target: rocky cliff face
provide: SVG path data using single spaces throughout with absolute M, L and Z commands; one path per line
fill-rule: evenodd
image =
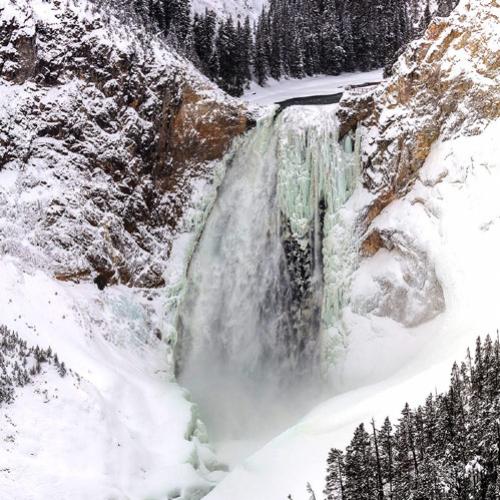
M 420 179 L 420 171 L 436 141 L 446 141 L 481 133 L 487 125 L 500 117 L 500 14 L 497 0 L 464 0 L 449 18 L 435 18 L 422 39 L 412 43 L 396 64 L 393 77 L 377 88 L 361 94 L 352 93 L 345 96 L 340 105 L 341 136 L 361 125 L 363 133 L 363 183 L 371 197 L 360 217 L 361 244 L 360 251 L 364 257 L 372 257 L 381 249 L 388 251 L 402 266 L 404 287 L 390 279 L 378 282 L 382 292 L 378 298 L 363 302 L 362 310 L 388 316 L 409 326 L 418 324 L 431 318 L 444 309 L 445 303 L 443 293 L 426 250 L 417 242 L 412 228 L 397 230 L 372 223 L 387 206 L 408 194 Z M 411 294 L 417 294 L 411 299 L 421 305 L 417 315 L 408 313 Z M 432 180 L 435 185 L 448 175 L 444 170 L 441 176 Z
M 211 161 L 220 159 L 236 136 L 252 125 L 243 106 L 225 96 L 182 59 L 149 34 L 139 29 L 124 29 L 111 18 L 95 12 L 90 3 L 7 1 L 0 10 L 0 175 L 10 176 L 10 189 L 0 191 L 0 253 L 22 256 L 24 261 L 46 269 L 62 280 L 97 278 L 99 284 L 118 283 L 144 287 L 157 287 L 163 284 L 163 264 L 169 255 L 172 236 L 181 223 L 195 184 L 210 177 Z
M 499 6 L 496 0 L 463 1 L 457 10 L 448 18 L 436 18 L 429 27 L 423 38 L 412 43 L 396 64 L 393 77 L 383 85 L 368 94 L 348 94 L 343 100 L 339 115 L 341 119 L 341 136 L 360 124 L 366 129 L 364 144 L 364 185 L 376 196 L 366 217 L 367 224 L 392 200 L 408 191 L 427 157 L 433 143 L 439 138 L 448 139 L 456 136 L 477 134 L 489 123 L 500 116 L 500 55 L 498 47 L 500 19 Z M 370 255 L 377 247 L 377 237 L 371 237 L 365 243 L 365 250 Z

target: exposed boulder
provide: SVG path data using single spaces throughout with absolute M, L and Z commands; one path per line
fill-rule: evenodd
M 354 311 L 362 315 L 372 314 L 392 319 L 407 327 L 416 326 L 433 318 L 444 310 L 445 304 L 443 289 L 438 279 L 432 262 L 427 253 L 417 246 L 403 234 L 397 233 L 382 235 L 375 230 L 364 242 L 375 241 L 375 246 L 383 249 L 374 254 L 372 260 L 362 262 L 360 269 L 356 272 L 353 284 L 352 305 Z M 373 247 L 368 247 L 368 251 L 373 251 Z

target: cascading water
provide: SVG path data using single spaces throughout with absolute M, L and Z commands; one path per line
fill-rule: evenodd
M 334 107 L 291 107 L 275 118 L 270 116 L 261 120 L 228 160 L 227 171 L 190 263 L 185 293 L 178 312 L 177 370 L 181 383 L 189 389 L 200 408 L 201 415 L 216 441 L 259 437 L 263 439 L 284 428 L 308 408 L 321 391 L 322 332 L 330 326 L 340 307 L 341 283 L 335 283 L 336 269 L 332 270 L 331 243 L 336 213 L 352 192 L 357 178 L 357 157 L 349 138 L 339 145 Z

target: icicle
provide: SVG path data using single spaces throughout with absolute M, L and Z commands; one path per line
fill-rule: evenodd
M 318 224 L 321 201 L 325 206 L 323 233 L 323 287 L 322 328 L 326 331 L 334 329 L 340 318 L 346 290 L 353 265 L 353 240 L 352 229 L 343 224 L 339 217 L 338 212 L 353 192 L 359 177 L 360 159 L 359 155 L 360 141 L 360 134 L 356 133 L 355 139 L 348 135 L 340 144 L 338 140 L 338 130 L 334 107 L 328 108 L 309 107 L 299 109 L 291 108 L 282 114 L 278 127 L 283 138 L 278 141 L 278 196 L 280 209 L 290 223 L 292 233 L 304 243 L 314 225 Z

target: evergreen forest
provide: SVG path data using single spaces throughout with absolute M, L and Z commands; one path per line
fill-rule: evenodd
M 489 336 L 483 341 L 477 339 L 474 356 L 469 351 L 465 361 L 460 364 L 455 363 L 452 369 L 450 385 L 447 392 L 439 394 L 429 394 L 423 405 L 413 408 L 406 404 L 402 411 L 398 421 L 394 423 L 387 417 L 380 427 L 373 420 L 369 425 L 361 424 L 357 427 L 349 445 L 345 450 L 331 449 L 328 457 L 325 495 L 328 500 L 446 500 L 492 500 L 500 498 L 500 344 L 498 338 L 493 341 Z
M 252 80 L 263 86 L 268 79 L 299 78 L 320 74 L 336 75 L 342 72 L 363 71 L 385 67 L 388 73 L 397 56 L 407 43 L 420 36 L 432 19 L 431 11 L 428 0 L 270 0 L 254 23 L 248 18 L 222 17 L 208 9 L 202 14 L 192 12 L 190 0 L 134 0 L 135 11 L 146 23 L 152 26 L 206 75 L 231 95 L 240 96 Z M 438 0 L 436 15 L 447 16 L 456 5 L 457 0 Z

